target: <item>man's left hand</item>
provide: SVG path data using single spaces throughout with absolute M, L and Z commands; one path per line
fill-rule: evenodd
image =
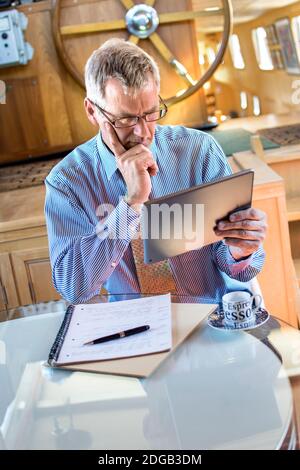
M 216 235 L 220 236 L 229 247 L 232 257 L 237 260 L 249 256 L 257 250 L 266 237 L 267 225 L 267 218 L 265 213 L 258 209 L 250 208 L 245 210 L 241 210 L 230 215 L 229 220 L 225 220 L 219 221 L 215 230 Z

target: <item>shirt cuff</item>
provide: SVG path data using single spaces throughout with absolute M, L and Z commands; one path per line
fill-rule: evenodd
M 254 253 L 250 254 L 245 260 L 245 258 L 241 260 L 236 260 L 232 255 L 230 251 L 229 246 L 223 244 L 224 248 L 225 248 L 224 253 L 226 261 L 232 274 L 235 275 L 241 272 L 246 268 L 252 264 Z

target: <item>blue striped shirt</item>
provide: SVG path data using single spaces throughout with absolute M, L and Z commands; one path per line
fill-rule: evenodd
M 45 211 L 48 233 L 50 256 L 54 286 L 64 298 L 74 303 L 83 302 L 98 294 L 103 285 L 111 294 L 140 292 L 130 241 L 138 229 L 140 216 L 120 197 L 127 193 L 126 185 L 116 165 L 115 157 L 104 143 L 100 134 L 75 149 L 54 167 L 46 179 L 46 194 Z M 231 170 L 222 150 L 212 137 L 200 131 L 179 126 L 157 126 L 154 138 L 150 148 L 159 168 L 158 175 L 151 177 L 152 187 L 150 199 L 188 188 L 230 174 Z M 226 292 L 234 290 L 248 290 L 247 282 L 258 274 L 263 265 L 265 253 L 261 248 L 245 260 L 236 261 L 231 255 L 228 247 L 221 241 L 170 259 L 170 264 L 179 294 L 198 296 L 200 301 L 206 303 L 220 302 L 222 297 Z M 105 203 L 113 205 L 115 209 L 106 218 L 104 230 L 99 234 L 99 215 L 97 211 L 100 205 Z M 120 220 L 124 220 L 135 229 L 126 231 L 126 235 L 115 239 L 109 236 Z

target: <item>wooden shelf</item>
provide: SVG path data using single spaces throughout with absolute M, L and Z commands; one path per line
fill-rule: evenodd
M 290 198 L 287 198 L 287 206 L 288 220 L 289 222 L 296 221 L 300 220 L 300 196 L 296 197 Z
M 300 258 L 297 258 L 293 260 L 296 272 L 296 275 L 299 287 L 300 287 Z

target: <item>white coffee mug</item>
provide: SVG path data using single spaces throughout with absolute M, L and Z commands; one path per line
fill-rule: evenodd
M 253 295 L 247 292 L 241 291 L 236 291 L 224 295 L 222 298 L 222 305 L 225 323 L 229 324 L 237 328 L 246 328 L 252 326 L 255 321 L 255 315 L 257 310 L 259 309 L 262 302 L 262 298 L 259 294 Z

